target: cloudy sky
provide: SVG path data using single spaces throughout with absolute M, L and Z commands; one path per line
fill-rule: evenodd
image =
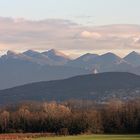
M 1 0 L 0 3 L 0 52 L 2 53 L 8 50 L 21 51 L 28 49 L 32 49 L 42 51 L 47 50 L 53 48 L 63 51 L 70 55 L 77 56 L 83 53 L 89 52 L 98 53 L 104 53 L 110 51 L 114 52 L 120 55 L 124 55 L 131 51 L 140 51 L 140 7 L 140 0 L 10 0 Z

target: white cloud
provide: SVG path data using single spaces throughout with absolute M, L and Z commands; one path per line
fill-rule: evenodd
M 96 39 L 101 38 L 101 34 L 100 34 L 97 32 L 95 32 L 83 31 L 81 34 L 82 37 L 85 38 L 91 38 Z

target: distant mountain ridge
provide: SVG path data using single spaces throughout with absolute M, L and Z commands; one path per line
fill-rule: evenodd
M 67 63 L 70 59 L 68 56 L 63 53 L 58 51 L 54 49 L 51 49 L 51 50 L 41 53 L 42 54 L 48 57 L 52 60 L 54 61 L 52 62 L 56 65 L 63 65 Z
M 92 54 L 86 54 L 74 60 L 69 61 L 67 64 L 68 65 L 76 67 L 86 68 L 92 70 L 92 69 L 96 69 L 100 72 L 108 72 L 115 71 L 122 72 L 120 71 L 125 72 L 130 72 L 135 73 L 134 70 L 135 72 L 134 68 L 135 69 L 134 65 L 129 62 L 128 62 L 124 59 L 118 56 L 117 55 L 110 52 L 107 53 L 102 55 Z M 139 60 L 140 62 L 140 59 Z
M 73 77 L 68 79 L 60 80 L 56 80 L 52 81 L 44 82 L 33 83 L 17 87 L 4 90 L 0 90 L 0 104 L 5 104 L 18 102 L 30 100 L 33 101 L 50 101 L 54 100 L 57 101 L 61 101 L 73 99 L 78 99 L 91 100 L 100 101 L 100 102 L 109 100 L 113 98 L 117 98 L 123 100 L 138 98 L 140 97 L 140 76 L 134 74 L 121 72 L 110 72 L 106 73 L 103 73 L 86 75 Z
M 136 52 L 132 52 L 126 56 L 127 57 L 122 58 L 113 53 L 109 52 L 105 54 L 101 55 L 88 53 L 81 56 L 75 59 L 71 59 L 70 57 L 63 53 L 57 50 L 53 49 L 50 50 L 42 52 L 40 52 L 32 50 L 28 50 L 22 53 L 16 53 L 12 51 L 8 51 L 7 54 L 4 55 L 0 57 L 0 89 L 4 89 L 12 87 L 29 83 L 34 82 L 53 80 L 67 78 L 78 75 L 91 74 L 95 72 L 95 71 L 99 73 L 106 72 L 128 72 L 136 74 L 140 74 L 140 54 Z
M 131 65 L 136 66 L 134 67 L 140 66 L 140 60 L 139 62 L 140 58 L 140 53 L 138 53 L 134 51 L 132 52 L 126 56 L 125 55 L 124 60 L 131 64 Z

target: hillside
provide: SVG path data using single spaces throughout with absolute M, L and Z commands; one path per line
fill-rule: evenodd
M 9 89 L 3 90 L 0 91 L 0 104 L 4 104 L 29 100 L 40 101 L 49 100 L 49 101 L 53 100 L 60 101 L 72 99 L 86 99 L 91 100 L 102 101 L 107 100 L 113 98 L 117 98 L 124 99 L 124 100 L 133 98 L 140 97 L 140 76 L 135 75 L 130 73 L 118 72 L 108 72 L 110 73 L 90 74 L 91 75 L 78 76 L 67 79 L 44 82 L 33 83 Z

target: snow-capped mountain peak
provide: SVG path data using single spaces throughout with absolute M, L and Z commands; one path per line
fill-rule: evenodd
M 17 56 L 19 54 L 13 51 L 9 50 L 8 50 L 7 53 L 8 56 Z

